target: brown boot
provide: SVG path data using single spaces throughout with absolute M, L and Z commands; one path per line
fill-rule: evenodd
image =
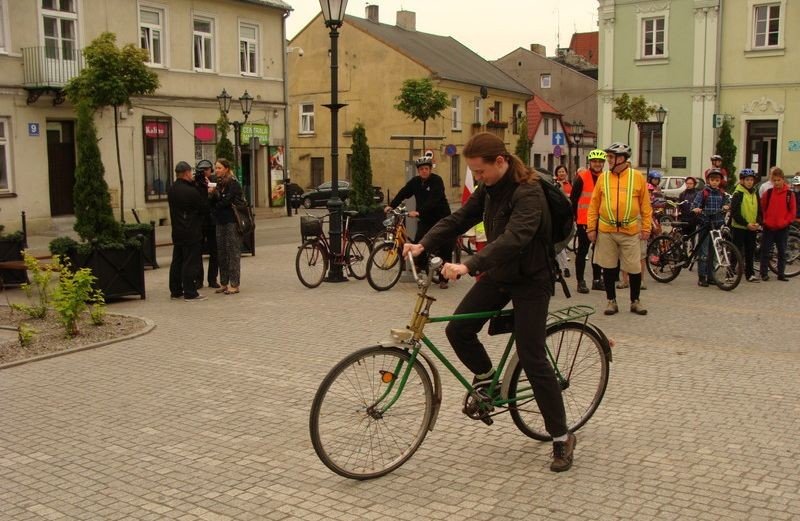
M 613 315 L 617 313 L 618 311 L 618 306 L 616 301 L 615 299 L 613 300 L 608 300 L 608 303 L 606 308 L 604 312 L 605 315 Z
M 576 436 L 572 433 L 568 433 L 568 439 L 563 442 L 553 442 L 553 459 L 551 463 L 550 470 L 554 472 L 561 472 L 569 470 L 572 467 L 574 450 L 576 445 Z
M 634 300 L 636 301 L 632 301 L 630 307 L 630 311 L 639 315 L 645 315 L 647 314 L 647 310 L 643 305 L 640 300 Z

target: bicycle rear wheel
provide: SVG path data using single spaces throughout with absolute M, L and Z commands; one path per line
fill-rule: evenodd
M 348 243 L 345 254 L 346 262 L 350 275 L 358 280 L 363 280 L 366 276 L 366 269 L 370 251 L 371 244 L 368 238 L 362 234 L 356 234 L 351 237 Z
M 716 285 L 722 290 L 726 291 L 730 291 L 736 288 L 740 282 L 743 274 L 744 268 L 741 254 L 732 242 L 722 239 L 719 243 L 719 261 L 713 251 L 711 253 L 713 262 L 712 267 L 712 276 Z
M 610 365 L 599 337 L 592 328 L 582 323 L 566 322 L 548 328 L 546 343 L 561 376 L 560 381 L 568 428 L 570 432 L 574 432 L 584 425 L 593 415 L 603 398 L 609 378 Z M 516 426 L 526 435 L 541 441 L 550 441 L 552 438 L 545 428 L 543 416 L 534 398 L 530 383 L 520 363 L 511 373 L 508 398 L 521 400 L 509 405 L 509 412 Z
M 652 240 L 647 249 L 646 262 L 647 269 L 651 276 L 658 282 L 663 283 L 667 283 L 677 278 L 682 268 L 683 257 L 682 252 L 682 243 L 667 235 L 659 235 Z
M 328 259 L 322 244 L 316 239 L 306 241 L 299 247 L 296 258 L 296 272 L 301 283 L 309 288 L 315 288 L 321 284 L 328 269 Z
M 785 259 L 785 276 L 790 277 L 794 277 L 800 274 L 800 234 L 789 231 L 787 239 L 787 245 Z M 769 267 L 772 272 L 778 274 L 777 263 L 777 248 L 774 247 L 769 260 Z
M 395 243 L 385 243 L 380 245 L 376 245 L 371 252 L 367 263 L 366 272 L 367 279 L 371 287 L 377 291 L 383 291 L 391 289 L 399 280 L 403 266 L 402 256 Z
M 347 478 L 361 480 L 380 477 L 398 468 L 410 458 L 426 437 L 433 414 L 433 390 L 430 378 L 421 361 L 416 359 L 399 396 L 396 391 L 410 361 L 410 354 L 405 350 L 395 347 L 372 346 L 355 352 L 338 363 L 327 375 L 318 388 L 311 407 L 309 428 L 313 447 L 321 461 L 332 471 Z

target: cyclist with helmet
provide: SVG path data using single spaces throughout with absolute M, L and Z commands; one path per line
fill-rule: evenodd
M 202 227 L 202 252 L 208 252 L 209 257 L 208 270 L 208 287 L 215 288 L 220 287 L 217 281 L 219 271 L 216 238 L 216 223 L 211 211 L 204 216 Z M 196 163 L 194 181 L 196 186 L 201 193 L 208 197 L 211 190 L 216 184 L 217 179 L 213 172 L 213 164 L 208 159 L 203 159 Z M 198 288 L 203 287 L 204 273 L 203 264 L 201 259 L 199 272 L 197 276 L 196 283 Z
M 581 170 L 578 174 L 572 186 L 570 197 L 577 226 L 578 245 L 576 253 L 575 270 L 577 282 L 577 292 L 582 293 L 590 293 L 584 279 L 586 259 L 592 241 L 589 240 L 587 232 L 588 211 L 593 191 L 598 178 L 603 171 L 605 164 L 606 154 L 603 150 L 595 149 L 588 154 L 588 160 L 589 168 Z M 594 254 L 592 260 L 593 290 L 603 290 L 602 273 L 600 266 L 594 262 Z
M 642 279 L 640 241 L 649 239 L 652 225 L 652 209 L 644 175 L 630 166 L 631 149 L 626 143 L 614 142 L 605 151 L 609 170 L 603 172 L 598 179 L 591 198 L 587 226 L 589 239 L 595 243 L 595 260 L 602 267 L 608 304 L 604 313 L 609 316 L 618 313 L 615 282 L 618 278 L 620 268 L 628 272 L 631 304 L 630 311 L 640 315 L 648 314 L 640 300 L 639 295 Z
M 713 169 L 718 169 L 722 176 L 722 180 L 720 184 L 720 188 L 725 189 L 729 175 L 726 169 L 722 167 L 723 161 L 722 155 L 717 154 L 713 154 L 710 158 L 711 163 L 711 167 L 705 170 L 704 176 L 707 176 L 709 171 Z
M 416 202 L 416 210 L 408 213 L 409 217 L 419 217 L 414 243 L 418 243 L 422 238 L 438 221 L 451 213 L 448 201 L 446 197 L 444 184 L 441 177 L 432 172 L 433 161 L 429 156 L 423 156 L 415 161 L 418 175 L 411 179 L 406 184 L 396 195 L 384 210 L 386 214 L 406 199 L 414 197 Z M 452 255 L 452 245 L 429 253 L 440 257 L 446 262 L 450 262 Z M 448 284 L 446 280 L 442 280 L 439 287 L 446 288 Z
M 755 185 L 757 174 L 751 169 L 745 168 L 740 170 L 739 177 L 739 182 L 735 187 L 731 201 L 731 226 L 733 242 L 743 255 L 745 264 L 745 274 L 748 282 L 760 282 L 753 269 L 757 234 L 762 219 L 761 210 Z
M 698 217 L 702 225 L 708 224 L 716 229 L 724 223 L 724 212 L 728 210 L 727 195 L 721 188 L 721 184 L 723 176 L 719 169 L 711 168 L 706 175 L 706 186 L 696 196 L 692 205 L 693 211 Z M 710 235 L 706 230 L 699 238 L 700 244 L 698 278 L 698 285 L 702 287 L 708 287 L 711 279 L 711 271 L 710 252 L 711 246 Z

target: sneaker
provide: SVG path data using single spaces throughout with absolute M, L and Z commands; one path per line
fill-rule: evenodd
M 747 281 L 752 283 L 756 283 L 760 282 L 760 279 L 754 275 L 750 275 L 747 279 Z
M 630 307 L 630 311 L 639 315 L 646 315 L 647 313 L 647 309 L 641 304 L 640 300 L 635 300 L 631 303 Z
M 604 291 L 606 289 L 602 280 L 593 280 L 591 289 L 594 290 Z
M 698 281 L 698 286 L 703 287 L 709 287 L 709 283 L 707 279 L 705 278 L 700 278 Z
M 579 280 L 577 285 L 577 289 L 578 293 L 586 294 L 590 292 L 584 280 Z
M 567 268 L 566 267 L 563 271 L 563 274 L 564 278 L 570 278 L 570 270 Z
M 569 470 L 572 466 L 575 446 L 577 441 L 575 435 L 570 432 L 566 441 L 560 442 L 553 442 L 553 459 L 550 466 L 550 470 L 554 472 L 561 472 Z
M 761 280 L 764 281 L 768 281 L 769 279 L 769 275 L 767 274 L 762 274 L 761 276 Z
M 616 301 L 615 299 L 613 300 L 608 300 L 608 303 L 606 308 L 604 312 L 605 315 L 613 315 L 617 313 L 618 311 L 618 306 Z
M 186 302 L 190 302 L 201 301 L 207 300 L 207 297 L 203 295 L 199 294 L 195 295 L 197 296 L 191 297 L 184 297 L 184 301 Z
M 221 294 L 221 293 L 225 293 L 228 289 L 228 287 L 224 285 L 222 285 L 217 288 L 214 293 Z

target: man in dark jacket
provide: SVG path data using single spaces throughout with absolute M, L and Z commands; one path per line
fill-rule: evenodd
M 220 286 L 217 281 L 218 271 L 218 257 L 216 239 L 216 223 L 211 212 L 209 212 L 203 217 L 201 251 L 207 252 L 209 256 L 208 273 L 208 286 L 211 288 L 219 288 Z M 208 198 L 209 192 L 209 188 L 215 187 L 217 179 L 213 172 L 213 165 L 209 160 L 203 159 L 196 164 L 195 171 L 195 183 L 196 187 L 201 194 Z M 202 287 L 204 275 L 202 260 L 200 264 L 200 270 L 196 282 L 197 288 Z
M 409 217 L 419 217 L 414 243 L 418 242 L 438 221 L 451 213 L 446 197 L 444 184 L 441 177 L 432 172 L 432 161 L 430 157 L 425 156 L 416 160 L 417 176 L 408 181 L 404 187 L 398 192 L 389 205 L 384 209 L 387 213 L 397 206 L 406 199 L 414 197 L 416 204 L 416 210 L 408 213 Z M 432 253 L 449 262 L 452 256 L 453 245 L 445 245 Z M 443 280 L 440 284 L 443 288 L 447 287 L 447 282 Z
M 209 210 L 208 197 L 200 193 L 193 182 L 191 165 L 181 160 L 175 167 L 176 180 L 169 189 L 168 198 L 172 230 L 173 254 L 169 277 L 170 294 L 172 299 L 182 298 L 187 302 L 207 299 L 198 293 L 196 287 L 196 277 L 202 266 L 201 252 L 203 219 Z
M 479 185 L 462 208 L 442 220 L 422 238 L 419 244 L 404 245 L 404 257 L 409 251 L 415 256 L 440 244 L 445 244 L 479 222 L 484 221 L 488 243 L 484 248 L 461 264 L 445 263 L 442 268 L 442 277 L 452 280 L 461 275 L 483 273 L 456 308 L 455 315 L 502 309 L 510 300 L 514 306 L 514 330 L 518 357 L 534 391 L 534 397 L 542 414 L 546 429 L 554 440 L 551 471 L 560 472 L 571 469 L 576 438 L 568 429 L 561 389 L 545 350 L 547 311 L 553 285 L 551 214 L 541 182 L 518 158 L 508 152 L 502 140 L 490 133 L 478 133 L 464 145 L 463 154 Z M 449 321 L 446 331 L 447 337 L 460 360 L 474 374 L 473 385 L 479 390 L 487 388 L 494 375 L 492 362 L 478 336 L 487 319 Z

